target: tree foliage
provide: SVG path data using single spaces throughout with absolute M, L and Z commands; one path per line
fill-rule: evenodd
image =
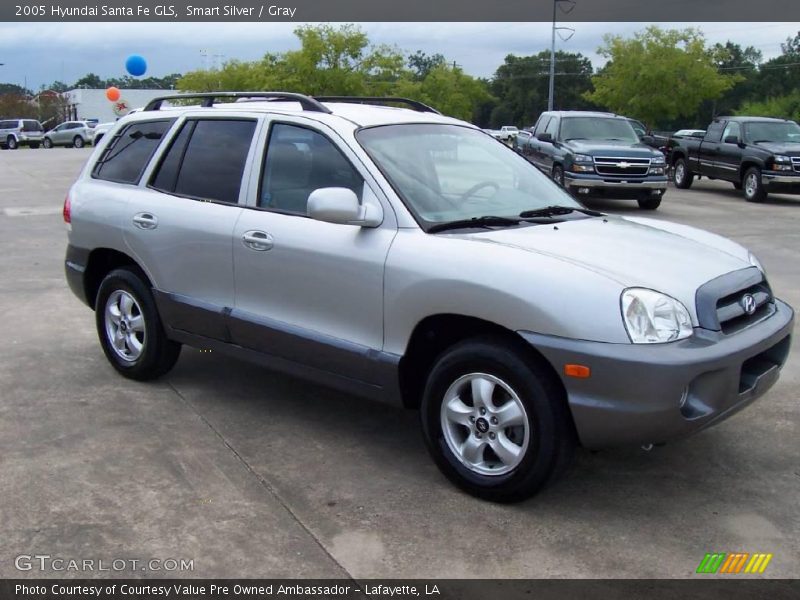
M 719 71 L 715 59 L 720 57 L 706 47 L 704 36 L 700 31 L 692 28 L 681 30 L 663 30 L 654 25 L 628 39 L 608 34 L 598 52 L 609 60 L 604 69 L 593 78 L 594 90 L 585 94 L 586 98 L 613 111 L 643 120 L 651 126 L 694 116 L 703 102 L 719 98 L 741 80 L 741 75 Z

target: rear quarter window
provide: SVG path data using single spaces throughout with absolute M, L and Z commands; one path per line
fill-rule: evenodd
M 151 121 L 134 123 L 124 128 L 112 139 L 95 164 L 92 173 L 93 178 L 120 183 L 137 184 L 142 174 L 165 134 L 175 120 L 167 120 Z

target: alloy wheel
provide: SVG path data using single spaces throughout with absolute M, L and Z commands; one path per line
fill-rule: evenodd
M 129 293 L 123 290 L 116 290 L 110 294 L 105 309 L 105 327 L 107 338 L 114 352 L 122 359 L 129 362 L 134 362 L 141 356 L 145 342 L 145 327 L 144 318 L 141 308 L 134 297 Z

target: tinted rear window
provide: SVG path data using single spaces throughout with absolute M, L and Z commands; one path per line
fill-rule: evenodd
M 24 120 L 22 130 L 28 132 L 28 131 L 32 132 L 36 132 L 43 131 L 42 125 L 38 121 L 28 120 Z
M 92 175 L 96 178 L 120 183 L 137 184 L 142 174 L 164 135 L 175 120 L 156 121 L 134 123 L 124 128 L 113 138 L 96 163 Z
M 246 160 L 251 146 L 256 124 L 255 120 L 209 119 L 187 121 L 166 155 L 153 181 L 153 186 L 160 190 L 192 198 L 237 204 Z

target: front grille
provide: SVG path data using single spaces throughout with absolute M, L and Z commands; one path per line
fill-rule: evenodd
M 650 167 L 651 159 L 618 157 L 594 157 L 595 170 L 600 175 L 619 177 L 642 177 L 647 175 Z
M 793 157 L 791 158 L 793 166 L 795 172 L 800 172 L 800 157 Z
M 701 327 L 722 332 L 727 335 L 741 330 L 772 314 L 775 310 L 774 299 L 770 288 L 762 273 L 755 267 L 730 273 L 705 284 L 698 290 L 696 298 L 698 320 Z

